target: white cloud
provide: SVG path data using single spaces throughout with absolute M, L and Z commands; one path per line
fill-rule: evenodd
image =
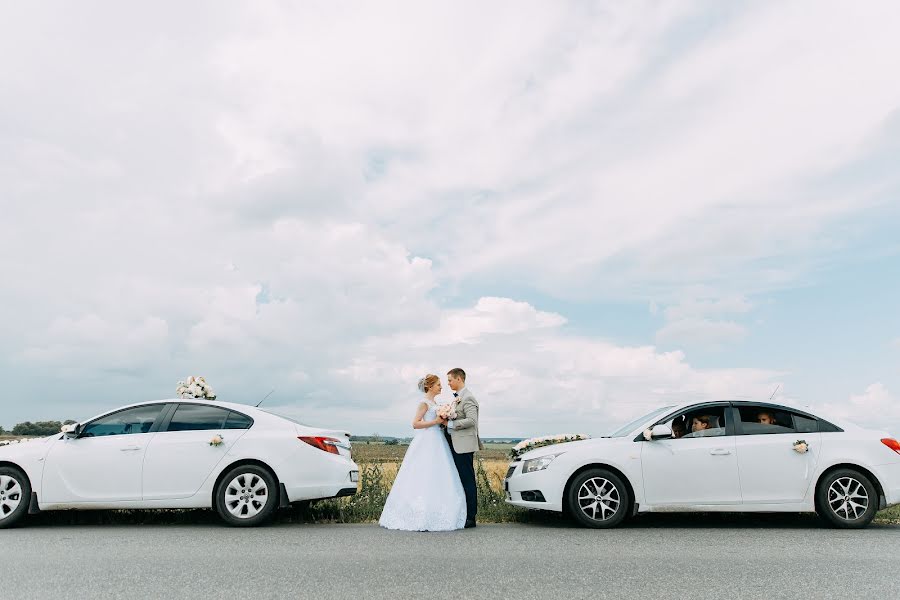
M 481 338 L 494 334 L 512 334 L 537 329 L 557 327 L 565 323 L 566 319 L 561 315 L 537 310 L 527 302 L 518 302 L 507 298 L 485 297 L 478 300 L 473 308 L 462 310 L 447 310 L 442 313 L 437 332 L 410 340 L 416 345 L 445 345 L 477 343 Z
M 16 362 L 35 367 L 46 373 L 48 368 L 59 369 L 57 373 L 69 376 L 78 376 L 80 369 L 92 370 L 98 368 L 105 371 L 128 371 L 137 369 L 148 360 L 158 360 L 164 355 L 169 339 L 170 332 L 166 321 L 158 317 L 143 317 L 128 321 L 110 321 L 93 313 L 77 318 L 61 317 L 51 322 L 45 331 L 28 334 L 29 341 Z
M 829 413 L 860 425 L 882 430 L 886 430 L 896 434 L 900 434 L 900 400 L 895 396 L 879 381 L 868 386 L 864 392 L 860 394 L 852 395 L 847 402 L 824 403 L 823 407 Z
M 695 399 L 719 399 L 740 396 L 767 397 L 780 373 L 756 369 L 698 369 L 690 365 L 682 352 L 661 352 L 650 346 L 621 346 L 602 340 L 574 335 L 552 327 L 519 327 L 499 335 L 472 338 L 462 335 L 453 336 L 445 319 L 434 327 L 387 338 L 373 338 L 360 347 L 351 363 L 334 371 L 339 379 L 379 398 L 382 389 L 396 390 L 398 395 L 384 414 L 372 415 L 371 422 L 383 431 L 393 422 L 402 421 L 414 406 L 414 385 L 418 378 L 431 371 L 442 376 L 453 366 L 466 369 L 469 384 L 481 401 L 485 435 L 516 435 L 546 433 L 551 430 L 582 429 L 594 434 L 607 432 L 613 425 L 659 405 Z M 457 320 L 462 333 L 470 332 L 466 320 Z M 413 335 L 420 341 L 411 353 L 409 340 Z M 529 306 L 517 303 L 524 314 L 535 310 Z M 513 303 L 504 299 L 492 299 L 497 304 Z
M 684 318 L 667 324 L 656 333 L 656 342 L 663 345 L 698 345 L 715 347 L 739 341 L 745 338 L 747 331 L 745 327 L 737 323 L 729 321 L 718 321 L 696 318 Z
M 656 302 L 665 320 L 655 338 L 660 347 L 727 345 L 748 336 L 746 317 L 760 293 L 789 285 L 841 247 L 822 232 L 844 217 L 866 215 L 883 183 L 825 185 L 850 161 L 879 153 L 883 119 L 900 104 L 900 83 L 883 75 L 900 70 L 895 5 L 863 6 L 799 2 L 721 12 L 710 18 L 706 3 L 666 2 L 604 5 L 549 3 L 360 4 L 349 11 L 331 4 L 154 5 L 139 9 L 92 5 L 75 11 L 23 3 L 10 7 L 0 27 L 0 210 L 0 302 L 0 374 L 12 397 L 29 392 L 35 372 L 46 376 L 41 405 L 3 404 L 5 418 L 57 417 L 77 401 L 89 412 L 120 401 L 106 377 L 144 396 L 169 395 L 177 378 L 201 370 L 225 398 L 256 398 L 277 387 L 271 403 L 302 401 L 307 412 L 357 428 L 397 422 L 385 409 L 400 401 L 423 371 L 469 365 L 487 403 L 491 434 L 533 432 L 544 423 L 567 430 L 589 418 L 604 422 L 667 399 L 768 392 L 780 374 L 767 369 L 702 369 L 688 363 L 688 354 L 576 331 L 552 300 Z
M 667 307 L 663 312 L 666 323 L 656 334 L 656 343 L 665 346 L 700 347 L 718 347 L 740 341 L 746 337 L 747 333 L 746 327 L 726 317 L 747 313 L 752 309 L 752 305 L 746 298 L 739 296 L 712 298 L 693 295 L 687 297 L 677 304 Z

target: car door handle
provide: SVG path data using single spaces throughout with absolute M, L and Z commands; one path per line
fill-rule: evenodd
M 142 448 L 138 446 L 128 446 L 130 447 L 126 447 L 120 448 L 120 451 L 125 452 L 129 452 L 138 451 Z
M 719 448 L 721 449 L 714 449 L 710 451 L 711 456 L 712 455 L 730 455 L 731 451 L 727 449 L 723 449 Z

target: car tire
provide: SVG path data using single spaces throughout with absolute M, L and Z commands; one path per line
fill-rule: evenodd
M 251 527 L 261 525 L 272 516 L 279 503 L 279 487 L 276 479 L 270 471 L 257 465 L 240 465 L 228 471 L 221 480 L 215 495 L 215 506 L 218 513 L 225 522 L 233 526 Z
M 880 499 L 876 488 L 869 477 L 858 471 L 851 469 L 840 469 L 830 473 L 819 482 L 816 492 L 816 505 L 819 516 L 830 525 L 837 528 L 864 528 L 872 521 L 878 509 Z
M 582 472 L 573 479 L 567 491 L 567 500 L 569 512 L 579 524 L 592 528 L 610 528 L 618 526 L 627 516 L 631 502 L 629 490 L 621 478 L 612 472 L 601 468 L 594 468 Z
M 32 492 L 29 479 L 20 469 L 3 465 L 0 469 L 0 529 L 12 527 L 21 521 L 28 512 Z

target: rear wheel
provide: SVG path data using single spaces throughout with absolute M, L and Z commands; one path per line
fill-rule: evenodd
M 875 486 L 867 476 L 853 469 L 840 469 L 831 473 L 820 481 L 816 493 L 816 502 L 819 515 L 832 526 L 840 528 L 862 528 L 867 526 L 873 519 L 877 511 L 879 499 Z
M 256 465 L 244 465 L 233 468 L 225 474 L 216 493 L 216 509 L 221 518 L 229 524 L 235 526 L 257 526 L 264 522 L 271 516 L 278 504 L 278 488 L 276 479 L 268 470 Z
M 24 517 L 28 510 L 31 494 L 30 482 L 25 474 L 17 468 L 2 466 L 0 470 L 0 529 L 12 527 Z
M 595 468 L 579 474 L 572 482 L 567 492 L 569 513 L 582 525 L 593 528 L 611 528 L 617 526 L 626 518 L 630 500 L 630 495 L 627 487 L 617 475 L 605 469 Z

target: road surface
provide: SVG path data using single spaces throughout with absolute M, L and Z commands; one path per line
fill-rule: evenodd
M 257 529 L 238 529 L 215 525 L 41 525 L 0 531 L 0 578 L 5 598 L 182 598 L 205 599 L 259 598 L 388 599 L 421 597 L 430 599 L 635 598 L 892 598 L 900 594 L 900 527 L 882 525 L 859 531 L 827 530 L 811 519 L 777 519 L 771 524 L 757 518 L 716 521 L 709 527 L 695 517 L 639 519 L 631 526 L 611 531 L 584 530 L 565 524 L 480 525 L 477 529 L 448 533 L 413 533 L 386 531 L 372 525 L 279 524 Z

